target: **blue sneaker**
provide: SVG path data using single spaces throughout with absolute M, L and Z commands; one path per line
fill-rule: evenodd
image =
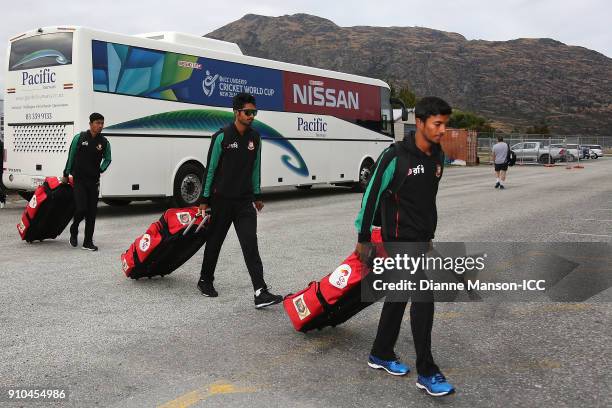
M 371 355 L 370 354 L 368 361 L 368 366 L 375 369 L 383 369 L 392 375 L 398 376 L 402 376 L 407 374 L 411 370 L 408 366 L 400 362 L 398 359 L 394 360 L 383 360 Z
M 429 395 L 434 396 L 442 396 L 450 394 L 456 391 L 454 388 L 446 379 L 442 373 L 439 372 L 431 376 L 423 376 L 419 375 L 416 383 L 416 387 L 420 389 L 425 390 Z

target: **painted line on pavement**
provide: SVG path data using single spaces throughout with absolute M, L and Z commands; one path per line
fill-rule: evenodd
M 590 219 L 584 219 L 582 220 L 589 221 L 593 221 L 608 222 L 612 222 L 612 219 L 608 220 L 604 219 L 592 219 L 588 218 Z
M 586 236 L 599 237 L 608 238 L 612 237 L 611 235 L 595 234 L 578 233 L 568 232 L 559 232 L 560 234 L 573 235 Z
M 188 408 L 199 402 L 216 395 L 256 392 L 258 390 L 254 387 L 237 387 L 230 383 L 224 382 L 217 382 L 205 387 L 186 393 L 173 400 L 158 406 L 158 408 Z
M 573 311 L 579 311 L 590 310 L 594 308 L 593 304 L 581 303 L 568 303 L 564 304 L 552 304 L 544 305 L 536 307 L 530 307 L 515 309 L 508 312 L 512 315 L 519 316 L 523 316 L 532 314 L 541 313 Z

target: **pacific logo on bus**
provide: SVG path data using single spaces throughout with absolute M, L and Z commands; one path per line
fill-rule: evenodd
M 56 73 L 47 68 L 44 68 L 35 73 L 32 74 L 26 71 L 22 72 L 22 85 L 31 85 L 46 84 L 55 83 L 56 79 Z
M 298 116 L 297 121 L 297 131 L 320 132 L 328 132 L 328 123 L 321 118 L 315 118 L 311 120 L 308 120 Z

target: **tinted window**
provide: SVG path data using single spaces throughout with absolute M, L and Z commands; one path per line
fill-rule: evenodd
M 68 65 L 72 63 L 72 45 L 73 33 L 54 33 L 31 37 L 15 41 L 11 45 L 9 64 L 9 70 L 12 71 L 29 69 L 61 65 Z
M 393 120 L 392 108 L 390 100 L 390 90 L 386 88 L 380 88 L 381 102 L 381 124 L 380 128 L 383 132 L 388 134 L 392 134 Z

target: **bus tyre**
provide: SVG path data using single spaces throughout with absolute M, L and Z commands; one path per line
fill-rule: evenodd
M 192 163 L 186 163 L 177 172 L 174 183 L 174 204 L 178 207 L 188 207 L 197 205 L 202 193 L 203 183 L 203 168 Z
M 117 207 L 126 206 L 130 204 L 132 200 L 122 199 L 102 199 L 103 202 L 108 205 Z
M 358 192 L 363 192 L 365 191 L 370 180 L 371 175 L 373 168 L 374 163 L 370 158 L 365 159 L 361 165 L 359 173 L 359 181 L 353 184 L 353 191 Z

